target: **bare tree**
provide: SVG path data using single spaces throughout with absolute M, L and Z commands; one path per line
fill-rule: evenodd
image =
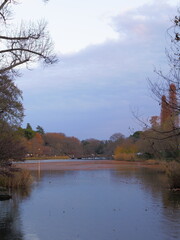
M 179 117 L 180 113 L 180 12 L 178 11 L 179 16 L 175 16 L 172 22 L 172 26 L 167 30 L 167 34 L 170 40 L 170 44 L 169 49 L 166 49 L 166 54 L 169 66 L 169 73 L 165 74 L 160 70 L 155 70 L 155 72 L 159 77 L 157 81 L 155 82 L 150 81 L 151 90 L 161 106 L 161 128 L 158 129 L 160 134 L 162 134 L 161 138 L 169 138 L 180 135 Z M 167 119 L 166 124 L 164 119 Z M 162 126 L 165 125 L 166 127 Z
M 115 133 L 110 137 L 110 141 L 114 142 L 121 141 L 125 139 L 125 136 L 121 133 Z
M 16 27 L 12 25 L 12 9 L 15 4 L 19 3 L 19 1 L 13 0 L 0 0 L 0 22 L 1 26 L 0 35 L 0 75 L 8 74 L 15 75 L 18 73 L 17 68 L 18 67 L 24 64 L 27 67 L 29 67 L 31 63 L 42 60 L 46 64 L 52 64 L 57 60 L 55 55 L 53 53 L 53 45 L 50 39 L 49 34 L 47 30 L 47 25 L 45 21 L 40 21 L 37 23 L 30 22 L 26 24 L 22 22 L 20 26 Z
M 161 112 L 160 116 L 155 116 L 151 117 L 150 121 L 150 125 L 139 116 L 139 114 L 133 113 L 134 116 L 140 123 L 144 128 L 144 130 L 141 136 L 141 141 L 140 143 L 143 148 L 141 152 L 146 152 L 151 155 L 160 158 L 166 158 L 179 160 L 180 152 L 180 127 L 179 123 L 180 107 L 180 10 L 177 17 L 176 15 L 172 21 L 172 25 L 167 31 L 167 36 L 170 41 L 169 48 L 165 52 L 169 66 L 169 70 L 167 74 L 160 70 L 154 70 L 158 77 L 155 81 L 149 80 L 150 87 L 151 91 L 155 97 L 161 107 Z

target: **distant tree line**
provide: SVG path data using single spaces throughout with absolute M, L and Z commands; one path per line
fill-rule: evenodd
M 113 157 L 115 148 L 125 140 L 124 134 L 118 133 L 112 135 L 109 140 L 87 139 L 81 141 L 75 137 L 69 137 L 62 133 L 46 133 L 42 127 L 37 125 L 36 130 L 33 130 L 29 122 L 25 128 L 18 127 L 17 131 L 17 135 L 21 138 L 21 142 L 23 145 L 25 150 L 24 152 L 26 157 L 36 157 L 65 156 L 71 158 L 91 158 L 102 157 L 111 158 Z

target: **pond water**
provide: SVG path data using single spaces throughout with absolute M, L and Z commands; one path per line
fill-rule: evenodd
M 125 167 L 122 169 L 107 170 L 75 171 L 52 171 L 32 172 L 35 180 L 33 186 L 25 191 L 13 193 L 13 199 L 6 201 L 0 202 L 0 240 L 163 240 L 180 239 L 180 197 L 179 193 L 172 193 L 166 187 L 166 179 L 164 174 L 157 173 L 153 170 L 142 168 L 134 169 Z

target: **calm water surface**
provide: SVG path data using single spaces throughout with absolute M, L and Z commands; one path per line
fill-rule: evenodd
M 164 174 L 157 174 L 154 170 L 139 168 L 140 169 L 127 168 L 112 170 L 70 171 L 33 172 L 35 181 L 31 189 L 21 192 L 13 192 L 13 200 L 0 202 L 0 240 L 167 240 L 180 239 L 180 195 L 177 193 L 170 193 L 166 187 L 166 180 Z

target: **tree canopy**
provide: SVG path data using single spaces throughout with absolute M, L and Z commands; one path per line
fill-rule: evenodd
M 17 87 L 13 81 L 6 75 L 2 76 L 0 76 L 0 119 L 7 122 L 12 125 L 13 124 L 19 125 L 20 124 L 22 120 L 24 115 L 24 111 L 22 103 L 22 93 Z

